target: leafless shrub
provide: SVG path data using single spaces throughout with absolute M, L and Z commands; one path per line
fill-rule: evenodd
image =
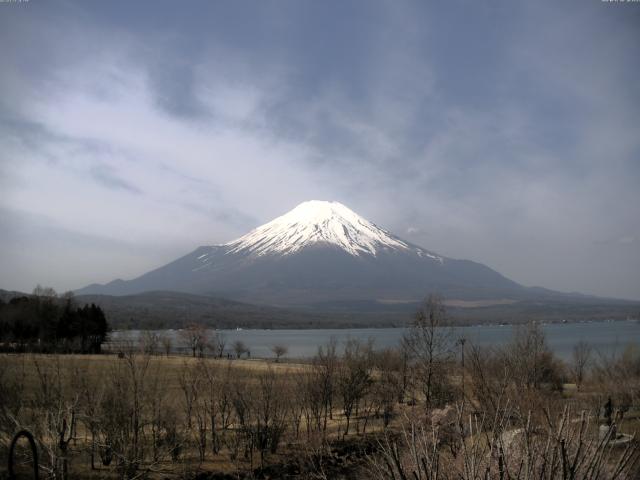
M 24 398 L 26 386 L 25 384 L 26 378 L 25 368 L 26 356 L 22 356 L 22 363 L 13 369 L 4 354 L 0 358 L 0 458 L 7 458 L 9 445 L 13 436 L 21 420 L 21 414 L 25 405 Z
M 326 437 L 323 433 L 318 431 L 310 435 L 302 445 L 297 455 L 297 463 L 300 465 L 302 477 L 314 480 L 327 480 L 333 477 L 329 473 L 329 466 L 327 461 L 330 457 L 330 446 Z
M 636 465 L 639 461 L 637 443 L 629 442 L 620 451 L 613 448 L 611 430 L 601 439 L 589 429 L 590 418 L 583 413 L 576 417 L 566 406 L 556 418 L 549 415 L 546 424 L 536 424 L 531 414 L 522 414 L 506 405 L 498 409 L 494 417 L 472 415 L 464 416 L 459 408 L 457 435 L 458 449 L 454 454 L 441 448 L 441 432 L 437 426 L 420 419 L 405 418 L 399 438 L 386 433 L 379 446 L 379 453 L 370 457 L 371 471 L 380 479 L 476 480 L 492 478 L 507 479 L 521 479 L 538 478 L 551 480 L 558 479 L 632 479 L 637 472 Z
M 607 356 L 600 352 L 593 368 L 593 388 L 595 392 L 595 405 L 601 407 L 606 399 L 611 398 L 619 415 L 623 415 L 634 405 L 640 405 L 640 347 L 636 344 L 630 344 L 621 351 L 617 351 Z
M 549 350 L 543 333 L 539 326 L 533 324 L 517 328 L 512 342 L 503 347 L 489 348 L 480 348 L 471 344 L 467 350 L 467 367 L 470 374 L 470 402 L 480 411 L 493 416 L 506 399 L 523 411 L 540 412 L 542 404 L 556 403 L 560 401 L 563 381 L 563 371 L 562 366 Z

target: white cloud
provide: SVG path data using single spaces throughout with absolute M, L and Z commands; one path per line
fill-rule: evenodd
M 228 240 L 310 198 L 338 199 L 391 231 L 404 232 L 415 242 L 446 255 L 482 261 L 521 282 L 561 289 L 640 298 L 640 256 L 630 248 L 637 243 L 638 219 L 638 119 L 637 92 L 626 82 L 637 77 L 627 61 L 632 53 L 628 30 L 607 31 L 598 14 L 585 6 L 578 16 L 555 15 L 556 3 L 546 6 L 531 5 L 511 26 L 495 24 L 500 42 L 487 47 L 496 58 L 484 71 L 481 66 L 465 67 L 470 58 L 450 55 L 449 42 L 488 41 L 459 26 L 452 36 L 437 30 L 435 16 L 390 3 L 372 31 L 365 32 L 366 46 L 359 58 L 305 58 L 307 45 L 284 45 L 295 52 L 262 49 L 256 42 L 243 50 L 202 34 L 200 52 L 178 57 L 170 31 L 137 36 L 136 30 L 67 20 L 60 24 L 32 18 L 22 23 L 22 34 L 36 43 L 8 56 L 0 78 L 6 114 L 14 125 L 0 133 L 0 207 L 48 217 L 60 230 L 139 245 L 162 245 L 163 254 Z M 464 98 L 449 83 L 468 85 L 496 76 L 481 103 Z M 102 246 L 125 277 L 141 271 Z M 335 68 L 311 80 L 304 68 L 319 62 Z M 604 252 L 598 239 L 619 238 Z M 351 79 L 346 73 L 355 61 L 361 70 Z M 610 272 L 606 285 L 599 280 L 598 272 Z M 15 34 L 21 27 L 15 23 L 5 35 Z M 75 287 L 71 275 L 60 282 Z M 44 62 L 24 62 L 42 55 Z

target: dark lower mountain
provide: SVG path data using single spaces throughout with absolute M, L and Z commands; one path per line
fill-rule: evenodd
M 540 288 L 526 288 L 486 266 L 472 261 L 447 258 L 398 238 L 336 202 L 310 201 L 302 204 L 286 214 L 227 244 L 201 247 L 189 254 L 132 280 L 116 280 L 105 285 L 94 284 L 76 291 L 78 295 L 96 294 L 113 296 L 136 295 L 152 291 L 166 291 L 221 298 L 252 304 L 320 311 L 360 312 L 406 310 L 430 293 L 438 292 L 451 301 L 479 302 L 483 305 L 496 305 L 540 299 L 551 301 L 584 298 L 578 294 L 563 294 Z
M 528 295 L 527 289 L 485 266 L 476 262 L 446 258 L 402 240 L 359 216 L 339 203 L 313 201 L 303 203 L 290 212 L 225 245 L 201 247 L 184 257 L 129 281 L 117 280 L 105 285 L 91 285 L 75 292 L 82 294 L 128 295 L 157 290 L 172 291 L 229 298 L 243 302 L 287 306 L 307 306 L 340 302 L 415 302 L 430 292 L 439 292 L 449 298 L 472 299 L 507 298 L 522 298 Z
M 393 251 L 381 253 L 375 256 L 353 256 L 331 245 L 318 244 L 291 255 L 277 255 L 271 254 L 254 257 L 243 252 L 230 252 L 224 247 L 201 247 L 188 255 L 130 281 L 117 280 L 106 285 L 92 285 L 76 292 L 77 294 L 98 293 L 113 295 L 127 295 L 156 290 L 166 290 L 205 295 L 214 295 L 246 302 L 274 305 L 300 306 L 327 303 L 355 301 L 407 302 L 418 300 L 430 292 L 439 292 L 448 298 L 473 299 L 504 298 L 523 298 L 528 296 L 526 289 L 485 266 L 471 261 L 446 259 L 442 262 L 410 253 Z

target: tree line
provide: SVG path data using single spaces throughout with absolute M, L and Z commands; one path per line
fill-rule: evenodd
M 102 344 L 106 339 L 109 328 L 103 309 L 94 304 L 76 305 L 72 292 L 59 296 L 54 289 L 37 286 L 32 295 L 15 297 L 6 302 L 0 300 L 0 348 L 6 352 L 23 352 L 28 351 L 46 353 L 54 352 L 67 353 L 100 353 Z

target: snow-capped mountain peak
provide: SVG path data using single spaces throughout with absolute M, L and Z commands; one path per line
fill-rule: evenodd
M 418 302 L 426 293 L 436 291 L 462 299 L 503 298 L 523 294 L 523 287 L 485 266 L 475 262 L 446 258 L 403 240 L 384 230 L 337 202 L 309 201 L 301 204 L 289 212 L 229 243 L 199 247 L 190 253 L 130 281 L 91 286 L 83 289 L 81 293 L 123 295 L 155 291 L 177 291 L 200 295 L 211 295 L 243 302 L 283 306 L 290 305 L 317 308 L 356 308 L 361 304 L 368 313 L 373 301 L 376 306 Z
M 339 202 L 334 202 L 313 200 L 301 203 L 291 211 L 253 230 L 247 234 L 224 245 L 230 253 L 246 252 L 259 256 L 270 254 L 290 254 L 298 251 L 304 247 L 316 244 L 326 244 L 336 246 L 354 256 L 367 254 L 375 256 L 380 250 L 413 250 L 411 246 L 360 216 Z

